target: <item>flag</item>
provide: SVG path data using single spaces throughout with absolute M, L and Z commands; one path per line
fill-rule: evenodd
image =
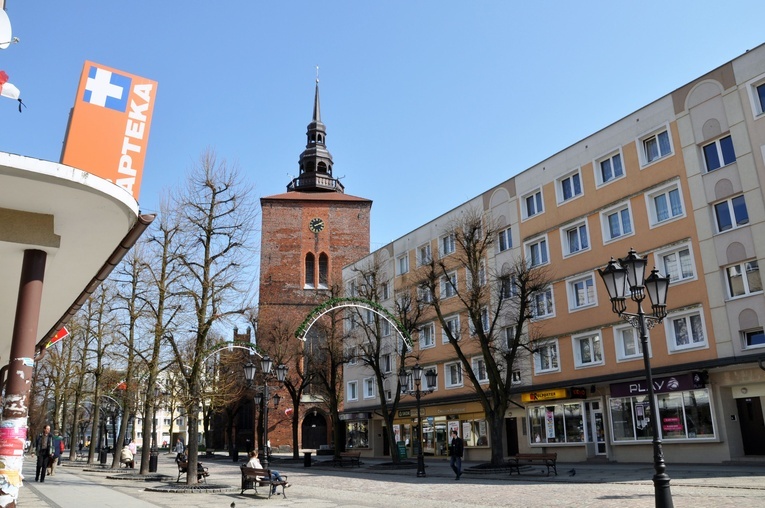
M 8 74 L 4 71 L 0 70 L 0 96 L 1 96 L 17 100 L 19 103 L 19 113 L 23 104 L 26 107 L 20 98 L 20 90 L 14 85 L 8 82 Z
M 62 327 L 54 336 L 48 343 L 46 346 L 46 349 L 50 347 L 56 343 L 69 335 L 69 333 L 66 327 Z

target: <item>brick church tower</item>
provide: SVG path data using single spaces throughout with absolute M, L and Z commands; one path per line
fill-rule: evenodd
M 326 126 L 321 122 L 318 79 L 317 78 L 312 119 L 307 128 L 307 144 L 299 159 L 299 175 L 288 184 L 286 193 L 261 198 L 262 219 L 258 325 L 256 340 L 260 347 L 273 356 L 296 340 L 293 333 L 312 309 L 328 299 L 333 285 L 342 291 L 342 267 L 369 254 L 371 200 L 345 194 L 343 184 L 333 176 L 333 159 L 326 146 Z M 299 447 L 316 448 L 331 441 L 331 422 L 320 400 L 314 400 L 304 396 L 299 413 Z M 282 400 L 281 408 L 269 414 L 269 436 L 272 446 L 292 443 L 290 416 L 284 410 L 291 406 L 288 398 Z

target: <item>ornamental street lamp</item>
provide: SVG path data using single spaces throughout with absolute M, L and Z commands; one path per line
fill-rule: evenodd
M 275 368 L 275 374 L 272 370 L 273 362 L 268 355 L 261 358 L 261 369 L 263 373 L 264 383 L 261 391 L 256 392 L 254 399 L 255 404 L 259 405 L 263 402 L 263 412 L 264 426 L 263 439 L 260 445 L 262 446 L 264 459 L 262 465 L 266 470 L 268 467 L 268 417 L 269 395 L 269 381 L 275 377 L 280 384 L 284 382 L 287 373 L 288 367 L 282 364 Z M 254 379 L 256 370 L 255 365 L 250 362 L 244 366 L 244 374 L 249 386 Z M 278 393 L 273 396 L 274 404 L 274 408 L 277 408 L 281 398 Z
M 655 507 L 660 508 L 674 508 L 670 487 L 670 478 L 667 473 L 660 436 L 659 414 L 655 396 L 648 344 L 647 330 L 660 323 L 667 316 L 666 301 L 670 278 L 661 276 L 654 267 L 649 276 L 645 278 L 645 272 L 648 256 L 640 257 L 631 248 L 627 256 L 617 261 L 612 258 L 605 269 L 598 270 L 608 291 L 613 311 L 639 331 L 647 380 L 651 419 L 652 437 L 655 474 L 653 478 L 655 497 Z M 626 295 L 628 289 L 631 299 L 637 303 L 637 314 L 626 312 Z M 643 311 L 641 303 L 645 298 L 646 291 L 652 304 L 652 315 L 646 315 Z
M 407 393 L 415 396 L 416 402 L 418 429 L 417 444 L 418 444 L 417 463 L 417 477 L 426 477 L 423 450 L 423 441 L 422 432 L 423 426 L 421 416 L 421 396 L 427 394 L 432 393 L 436 383 L 437 377 L 437 373 L 435 369 L 429 369 L 425 375 L 429 389 L 425 390 L 421 390 L 421 382 L 423 369 L 417 362 L 412 370 L 411 374 L 402 367 L 399 373 L 399 382 L 402 389 L 402 393 Z M 409 377 L 411 375 L 412 377 L 415 390 L 405 390 L 403 387 L 409 386 Z

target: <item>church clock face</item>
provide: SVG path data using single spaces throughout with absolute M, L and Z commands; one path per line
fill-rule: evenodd
M 318 233 L 322 231 L 323 230 L 325 226 L 324 221 L 320 218 L 314 218 L 310 220 L 309 225 L 309 230 L 314 233 Z

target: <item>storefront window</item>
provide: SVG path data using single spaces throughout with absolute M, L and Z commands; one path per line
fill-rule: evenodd
M 585 437 L 581 403 L 563 403 L 529 407 L 528 411 L 531 443 L 570 443 L 583 442 Z
M 356 421 L 349 421 L 346 425 L 346 434 L 347 438 L 346 449 L 364 448 L 369 448 L 368 431 L 368 420 L 358 420 Z
M 665 440 L 711 438 L 714 437 L 714 431 L 708 392 L 706 389 L 691 390 L 657 394 L 661 438 Z M 613 441 L 621 442 L 652 439 L 652 424 L 649 400 L 647 396 L 633 397 L 611 398 L 610 405 Z
M 480 420 L 463 420 L 461 423 L 462 433 L 462 437 L 465 446 L 488 446 L 488 426 L 486 420 L 482 419 Z

